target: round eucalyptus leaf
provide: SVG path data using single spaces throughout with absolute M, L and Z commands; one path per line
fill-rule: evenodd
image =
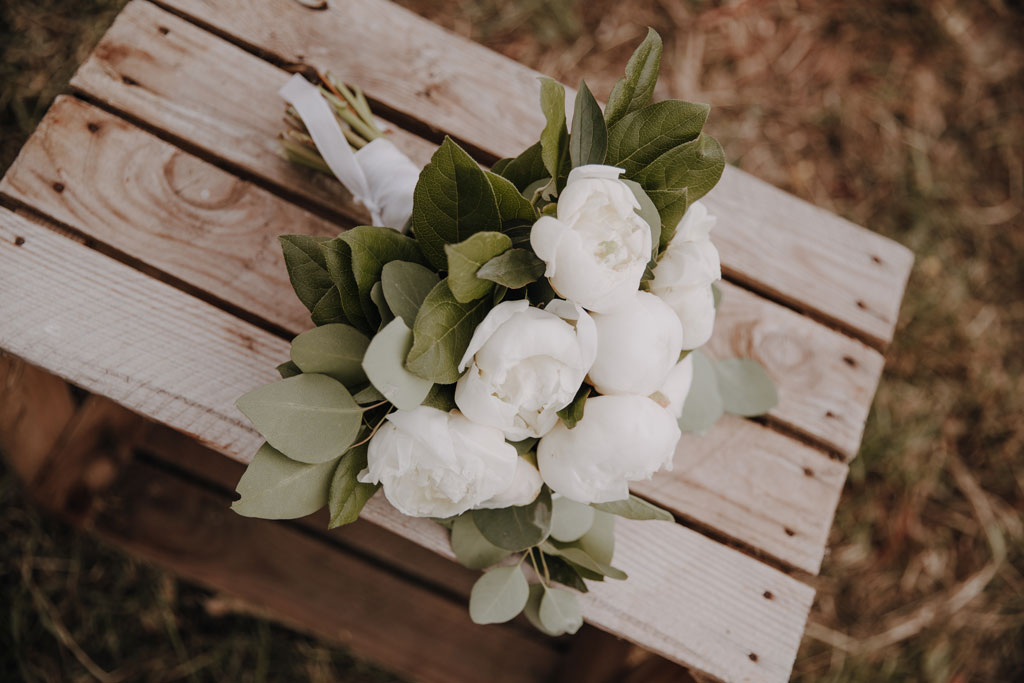
M 691 386 L 684 403 L 679 425 L 681 431 L 703 433 L 710 429 L 724 412 L 723 400 L 718 387 L 718 382 L 712 361 L 701 350 L 692 351 L 693 363 L 693 376 Z
M 404 361 L 413 344 L 412 332 L 400 317 L 392 320 L 374 336 L 365 353 L 362 364 L 363 369 L 374 387 L 386 398 L 400 410 L 411 410 L 420 405 L 432 388 L 433 382 L 413 374 L 405 369 Z
M 381 285 L 384 298 L 391 311 L 397 316 L 401 317 L 409 328 L 413 327 L 418 311 L 424 300 L 440 279 L 436 273 L 425 266 L 407 261 L 392 261 L 384 265 L 381 274 Z
M 547 589 L 541 599 L 538 612 L 539 620 L 548 632 L 559 634 L 575 634 L 583 623 L 582 611 L 577 594 L 565 589 L 552 587 Z
M 455 519 L 451 528 L 451 545 L 457 559 L 463 566 L 473 569 L 483 569 L 494 565 L 509 556 L 510 552 L 492 544 L 480 533 L 470 514 L 463 514 Z
M 526 604 L 529 594 L 529 586 L 519 565 L 494 568 L 481 576 L 473 586 L 470 597 L 469 608 L 471 618 L 474 623 L 481 624 L 503 623 L 512 619 L 520 613 Z
M 551 636 L 557 636 L 561 634 L 555 632 L 549 631 L 540 619 L 539 612 L 541 601 L 546 590 L 542 584 L 529 584 L 529 594 L 527 602 L 523 610 L 523 614 L 532 625 L 544 634 Z
M 528 505 L 496 509 L 473 510 L 472 515 L 475 524 L 485 538 L 494 545 L 512 552 L 523 551 L 542 542 L 550 532 L 552 504 L 550 491 L 545 487 L 534 501 Z
M 771 377 L 760 363 L 754 360 L 745 358 L 730 358 L 713 363 L 724 410 L 730 413 L 746 417 L 762 415 L 768 412 L 778 404 L 778 397 L 775 385 Z
M 343 383 L 348 387 L 355 387 L 367 382 L 361 363 L 365 352 L 369 344 L 369 340 L 365 335 L 349 325 L 335 323 L 314 328 L 297 336 L 292 342 L 291 353 L 292 362 L 304 373 L 317 373 L 327 375 Z
M 590 528 L 577 542 L 580 548 L 590 556 L 599 562 L 606 564 L 611 564 L 613 558 L 615 545 L 615 515 L 595 509 L 593 522 Z
M 574 501 L 564 497 L 553 498 L 552 505 L 552 514 L 550 534 L 554 539 L 564 542 L 570 542 L 575 541 L 587 533 L 594 521 L 595 509 L 588 505 Z
M 243 516 L 267 519 L 292 519 L 302 517 L 317 511 L 327 503 L 332 477 L 337 464 L 335 460 L 314 464 L 300 463 L 288 458 L 268 444 L 264 444 L 257 452 L 239 481 L 236 490 L 242 497 L 231 505 L 232 510 Z

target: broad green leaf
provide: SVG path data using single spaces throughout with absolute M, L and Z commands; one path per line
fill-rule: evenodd
M 473 569 L 483 569 L 494 565 L 509 556 L 511 552 L 493 545 L 479 532 L 469 512 L 456 518 L 451 529 L 451 545 L 457 559 L 463 566 Z
M 626 518 L 637 520 L 653 520 L 674 521 L 672 514 L 665 510 L 631 494 L 626 500 L 592 504 L 594 508 L 601 511 Z
M 325 260 L 328 271 L 338 293 L 340 304 L 349 323 L 354 327 L 364 332 L 371 332 L 373 328 L 368 321 L 354 277 L 352 269 L 352 258 L 350 246 L 340 237 L 320 243 L 320 248 Z
M 607 147 L 607 129 L 604 116 L 599 105 L 584 81 L 582 81 L 576 96 L 569 143 L 571 164 L 573 168 L 589 164 L 604 164 Z
M 778 404 L 778 396 L 774 382 L 763 366 L 755 360 L 743 358 L 733 358 L 718 361 L 713 364 L 723 405 L 725 412 L 747 417 L 765 414 Z
M 319 245 L 329 238 L 304 235 L 284 235 L 279 237 L 290 281 L 300 301 L 312 313 L 318 310 L 320 319 L 326 321 L 346 322 L 336 293 L 332 296 L 334 285 Z
M 353 395 L 353 397 L 357 404 L 362 405 L 377 403 L 385 400 L 384 396 L 371 383 Z
M 336 458 L 315 464 L 300 463 L 288 458 L 268 444 L 264 444 L 257 452 L 240 479 L 236 489 L 242 497 L 230 506 L 235 512 L 243 516 L 267 519 L 292 519 L 305 516 L 317 511 L 327 503 L 332 474 L 336 466 Z
M 609 128 L 626 114 L 643 107 L 649 103 L 654 91 L 658 76 L 663 46 L 660 36 L 653 29 L 649 29 L 646 37 L 636 49 L 627 64 L 624 77 L 619 79 L 614 86 L 605 109 L 605 117 Z
M 539 279 L 544 273 L 547 265 L 528 249 L 512 248 L 490 259 L 476 271 L 476 277 L 485 280 L 513 289 L 519 289 Z
M 538 142 L 528 148 L 517 157 L 500 166 L 496 164 L 491 170 L 509 180 L 522 193 L 531 184 L 550 175 L 547 171 L 543 161 L 541 144 Z
M 530 248 L 530 234 L 532 230 L 532 223 L 530 224 L 519 225 L 508 228 L 504 228 L 502 232 L 512 240 L 513 248 Z
M 513 552 L 523 551 L 542 542 L 548 536 L 551 522 L 552 501 L 549 491 L 545 486 L 536 499 L 528 505 L 496 509 L 488 509 L 476 510 L 472 512 L 473 519 L 483 536 L 495 545 Z
M 500 232 L 479 232 L 457 244 L 448 244 L 444 247 L 447 257 L 448 285 L 456 300 L 462 303 L 468 303 L 486 295 L 493 286 L 492 282 L 478 278 L 476 272 L 488 261 L 511 248 L 511 239 Z
M 257 388 L 241 397 L 236 405 L 253 423 L 256 428 L 272 446 L 293 460 L 306 463 L 319 463 L 334 459 L 344 453 L 352 443 L 362 423 L 362 412 L 342 383 L 325 375 L 317 374 L 303 374 Z
M 540 620 L 539 613 L 540 604 L 546 590 L 541 583 L 529 584 L 529 595 L 523 613 L 529 622 L 542 633 L 554 637 L 561 634 L 549 631 Z
M 647 190 L 646 193 L 656 207 L 661 219 L 662 226 L 661 233 L 661 244 L 667 246 L 675 235 L 678 224 L 684 215 L 690 204 L 687 189 L 677 190 Z
M 454 399 L 455 384 L 444 385 L 440 384 L 434 384 L 427 396 L 420 405 L 431 407 L 447 412 L 453 410 L 456 406 Z
M 641 169 L 630 176 L 649 191 L 687 189 L 687 197 L 689 204 L 702 197 L 716 185 L 722 174 L 725 166 L 724 150 L 714 138 L 702 133 L 698 138 L 690 142 L 682 144 L 667 151 Z
M 379 316 L 376 305 L 372 302 L 371 293 L 374 284 L 380 281 L 382 269 L 386 263 L 393 261 L 424 263 L 422 252 L 414 239 L 395 230 L 369 226 L 359 226 L 341 234 L 340 239 L 349 245 L 351 256 L 351 270 L 360 299 L 361 304 L 368 320 L 374 322 Z
M 541 78 L 541 107 L 546 119 L 546 124 L 541 134 L 540 140 L 543 162 L 549 176 L 562 184 L 570 169 L 569 143 L 565 112 L 565 94 L 563 86 L 550 78 Z
M 277 369 L 283 380 L 300 374 L 302 371 L 293 361 L 288 361 L 277 366 Z
M 627 577 L 626 573 L 604 562 L 599 561 L 591 556 L 576 543 L 563 543 L 548 539 L 542 546 L 543 551 L 560 557 L 579 567 L 602 576 L 618 580 L 625 580 Z
M 445 270 L 448 265 L 443 245 L 460 243 L 476 232 L 501 230 L 501 220 L 494 193 L 485 173 L 473 159 L 447 136 L 428 164 L 422 171 L 414 192 L 414 203 L 412 217 L 412 230 L 427 259 L 436 270 Z
M 550 535 L 556 540 L 563 542 L 572 542 L 578 540 L 589 531 L 594 521 L 595 509 L 589 505 L 577 502 L 564 497 L 553 498 L 552 505 L 552 513 Z
M 349 325 L 341 324 L 330 324 L 311 329 L 297 336 L 292 342 L 291 351 L 292 362 L 304 373 L 317 373 L 327 375 L 341 382 L 347 387 L 355 387 L 363 384 L 368 380 L 361 366 L 363 356 L 370 341 L 365 335 Z
M 533 222 L 538 218 L 537 213 L 530 201 L 524 197 L 512 182 L 492 172 L 486 171 L 486 176 L 494 192 L 501 221 L 503 232 L 514 226 L 528 225 L 532 226 Z
M 523 456 L 534 451 L 539 439 L 534 437 L 530 437 L 523 440 L 515 442 L 508 442 L 516 448 L 517 453 L 521 456 Z
M 564 423 L 568 429 L 573 429 L 576 425 L 583 417 L 585 409 L 585 402 L 593 389 L 586 383 L 582 384 L 572 402 L 564 408 L 558 411 L 557 414 Z
M 583 621 L 582 611 L 578 597 L 575 593 L 561 588 L 552 587 L 547 589 L 541 599 L 538 614 L 540 621 L 548 632 L 559 634 L 575 634 L 582 625 Z
M 374 305 L 375 305 L 381 321 L 381 327 L 392 321 L 395 317 L 387 303 L 383 293 L 383 288 L 382 284 L 379 280 L 372 287 L 370 291 L 370 298 Z
M 713 296 L 713 304 L 716 311 L 719 309 L 721 303 L 722 297 L 722 293 L 720 288 L 717 285 L 713 284 L 711 285 Z
M 658 254 L 668 243 L 662 233 L 662 221 L 657 207 L 640 184 L 632 180 L 624 179 L 623 181 L 632 192 L 640 205 L 636 211 L 650 227 L 652 236 L 652 260 L 656 259 Z
M 395 318 L 377 333 L 370 342 L 362 362 L 362 367 L 371 382 L 387 400 L 400 410 L 412 410 L 419 406 L 431 390 L 433 382 L 413 374 L 405 368 L 404 363 L 413 342 L 412 332 L 405 324 L 401 318 Z
M 332 286 L 317 303 L 311 312 L 311 318 L 315 325 L 322 325 L 336 323 L 346 323 L 349 321 L 344 312 L 341 300 L 341 294 L 339 290 L 336 286 Z
M 609 129 L 607 163 L 625 169 L 625 177 L 632 178 L 665 153 L 685 143 L 695 140 L 700 133 L 711 107 L 705 104 L 697 104 L 676 100 L 668 100 L 646 106 L 625 116 Z
M 613 560 L 615 544 L 615 515 L 595 508 L 594 518 L 591 527 L 576 543 L 587 554 L 599 562 L 610 564 Z
M 529 594 L 529 587 L 521 568 L 516 565 L 496 568 L 483 574 L 473 586 L 470 597 L 469 608 L 471 618 L 474 623 L 481 624 L 503 623 L 512 619 L 520 613 L 525 605 Z
M 440 279 L 438 275 L 427 267 L 419 264 L 405 261 L 392 261 L 384 265 L 381 274 L 381 285 L 386 302 L 393 313 L 404 321 L 410 329 L 415 323 L 416 316 L 423 301 Z
M 551 581 L 563 584 L 583 593 L 590 592 L 582 576 L 572 564 L 557 556 L 544 553 L 544 562 L 548 568 Z
M 334 528 L 354 522 L 367 502 L 376 492 L 381 487 L 377 484 L 370 484 L 359 482 L 356 477 L 367 465 L 367 454 L 368 444 L 363 444 L 349 450 L 338 463 L 331 481 L 328 500 L 330 515 L 329 530 Z
M 485 298 L 466 304 L 457 301 L 448 286 L 447 280 L 443 280 L 437 284 L 424 301 L 417 316 L 413 329 L 414 341 L 413 346 L 406 360 L 406 367 L 415 374 L 440 384 L 453 384 L 460 375 L 458 365 L 467 349 L 473 333 L 490 309 L 490 301 Z
M 690 388 L 683 405 L 683 409 L 679 424 L 681 431 L 703 433 L 710 429 L 721 416 L 725 409 L 713 363 L 703 352 L 696 350 L 692 352 L 693 360 L 693 377 Z
M 501 175 L 502 171 L 515 159 L 510 157 L 498 159 L 491 167 L 491 171 L 496 174 Z

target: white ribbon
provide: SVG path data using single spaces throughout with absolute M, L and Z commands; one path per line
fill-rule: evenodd
M 381 138 L 375 139 L 354 154 L 330 106 L 318 88 L 296 73 L 279 91 L 279 95 L 296 109 L 326 164 L 338 179 L 352 194 L 355 200 L 361 203 L 370 211 L 373 224 L 402 230 L 411 216 L 413 192 L 421 170 L 388 140 Z

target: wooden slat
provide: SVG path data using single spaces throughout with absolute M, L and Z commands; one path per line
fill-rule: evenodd
M 242 310 L 296 333 L 310 326 L 308 314 L 292 294 L 276 236 L 286 231 L 333 235 L 338 228 L 261 189 L 180 150 L 129 123 L 75 98 L 59 98 L 0 184 L 0 192 Z M 850 458 L 856 454 L 871 399 L 884 363 L 879 351 L 745 290 L 725 283 L 723 303 L 711 349 L 723 356 L 752 356 L 760 359 L 779 382 L 781 402 L 770 415 L 780 423 L 805 434 Z
M 265 221 L 253 233 L 246 224 L 236 229 L 229 227 L 251 214 L 228 203 L 199 214 L 167 184 L 152 184 L 170 158 L 189 167 L 192 192 L 239 181 L 219 169 L 194 159 L 120 119 L 73 98 L 60 99 L 0 184 L 0 191 L 181 280 L 205 285 L 212 296 L 277 323 L 296 333 L 308 327 L 308 315 L 292 292 L 274 236 L 287 227 Z M 853 453 L 866 415 L 866 405 L 883 363 L 877 351 L 740 288 L 725 286 L 719 323 L 712 348 L 723 355 L 752 355 L 759 358 L 779 380 L 781 402 L 773 414 L 782 422 Z M 751 534 L 751 525 L 728 515 L 718 517 L 721 532 L 778 557 L 786 563 L 815 573 L 818 569 L 826 526 L 778 542 L 774 540 L 784 527 L 804 526 L 798 520 L 784 521 L 792 511 L 784 507 L 769 512 L 774 535 Z M 738 472 L 760 469 L 760 451 L 776 452 L 793 448 L 789 438 L 763 430 L 764 445 L 750 443 L 737 457 L 754 460 Z M 246 207 L 250 193 L 261 198 L 257 204 L 273 216 L 298 210 L 250 185 L 239 195 Z M 806 505 L 821 503 L 823 507 L 806 518 L 829 520 L 843 482 L 830 479 L 831 495 L 806 497 Z M 728 500 L 745 487 L 730 488 L 727 478 L 714 494 Z M 678 481 L 684 501 L 692 484 L 684 478 Z M 96 182 L 97 169 L 102 169 L 114 182 Z M 733 511 L 746 509 L 743 496 L 734 499 Z M 698 453 L 714 452 L 699 440 L 695 444 Z M 798 488 L 810 483 L 799 477 L 788 478 Z M 801 458 L 816 455 L 800 445 Z M 193 236 L 186 242 L 174 237 L 183 232 Z M 711 517 L 688 510 L 679 510 L 688 516 Z M 154 186 L 151 192 L 137 193 L 134 188 Z M 62 185 L 61 193 L 52 188 L 55 177 Z M 832 370 L 829 381 L 823 381 L 823 372 Z M 856 367 L 841 361 L 846 356 Z
M 101 537 L 131 553 L 226 594 L 269 608 L 279 619 L 292 626 L 347 645 L 359 654 L 411 679 L 425 683 L 479 680 L 531 683 L 546 680 L 561 659 L 553 646 L 526 636 L 509 627 L 489 628 L 472 624 L 464 606 L 367 564 L 286 525 L 237 516 L 228 509 L 226 498 L 137 461 L 128 466 L 89 527 Z
M 385 0 L 345 0 L 315 13 L 290 0 L 159 0 L 158 4 L 171 8 L 254 50 L 286 63 L 303 63 L 331 69 L 345 80 L 361 84 L 369 96 L 398 112 L 452 135 L 496 157 L 516 155 L 536 140 L 544 123 L 538 104 L 538 73 L 439 27 Z M 741 171 L 728 167 L 721 188 L 709 195 L 709 206 L 721 216 L 717 233 L 728 273 L 802 310 L 813 311 L 882 347 L 891 340 L 913 255 L 906 248 L 758 181 Z
M 0 214 L 0 315 L 0 346 L 31 362 L 42 363 L 69 380 L 183 432 L 228 455 L 245 460 L 260 441 L 230 404 L 247 389 L 274 379 L 273 365 L 286 357 L 287 343 L 259 328 L 4 209 Z M 617 527 L 618 561 L 631 576 L 629 582 L 604 582 L 584 597 L 585 614 L 591 623 L 681 663 L 726 680 L 787 681 L 814 591 L 790 576 L 679 525 L 656 522 L 623 522 Z M 447 557 L 452 556 L 443 528 L 427 520 L 404 518 L 378 497 L 364 511 L 365 518 Z M 53 296 L 52 284 L 60 282 L 61 296 Z

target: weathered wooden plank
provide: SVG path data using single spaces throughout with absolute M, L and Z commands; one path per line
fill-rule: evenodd
M 127 122 L 80 100 L 60 97 L 0 184 L 1 192 L 228 303 L 296 333 L 309 327 L 308 314 L 291 292 L 276 236 L 284 231 L 331 235 L 338 228 L 263 190 L 178 149 Z M 840 333 L 745 290 L 725 283 L 722 308 L 711 349 L 723 356 L 738 355 L 758 357 L 779 382 L 781 400 L 771 417 L 850 457 L 856 454 L 867 413 L 884 362 L 879 352 Z
M 441 28 L 385 0 L 347 0 L 315 13 L 290 0 L 211 2 L 207 0 L 158 0 L 158 4 L 171 8 L 253 50 L 287 63 L 303 63 L 331 69 L 345 80 L 360 83 L 369 96 L 396 111 L 456 137 L 496 157 L 516 155 L 536 140 L 544 121 L 538 105 L 538 73 Z M 710 207 L 721 216 L 716 238 L 721 242 L 726 270 L 751 286 L 756 287 L 801 310 L 813 311 L 882 347 L 891 340 L 912 258 L 911 252 L 900 245 L 810 205 L 733 168 L 727 168 L 721 187 L 708 197 Z
M 188 146 L 277 187 L 292 196 L 332 214 L 339 214 L 356 223 L 369 223 L 369 215 L 334 178 L 289 164 L 279 153 L 277 135 L 283 128 L 284 103 L 276 93 L 291 74 L 149 3 L 137 0 L 128 4 L 72 80 L 72 88 L 163 131 Z M 390 139 L 419 165 L 426 165 L 437 146 L 390 124 Z
M 252 387 L 274 379 L 273 366 L 287 355 L 285 341 L 157 280 L 8 211 L 0 211 L 0 306 L 0 347 L 180 431 L 184 431 L 221 452 L 245 460 L 260 440 L 231 406 L 236 397 Z M 604 582 L 584 597 L 585 613 L 591 623 L 681 663 L 726 680 L 782 681 L 787 680 L 814 591 L 790 576 L 679 525 L 657 522 L 622 523 L 618 527 L 619 564 L 632 575 L 628 583 Z M 447 557 L 452 557 L 443 529 L 429 520 L 404 518 L 378 496 L 364 511 L 365 518 Z M 55 297 L 46 283 L 61 282 L 61 296 Z
M 226 498 L 143 463 L 129 464 L 89 528 L 100 537 L 137 556 L 234 597 L 265 606 L 288 625 L 350 646 L 355 652 L 413 680 L 428 683 L 479 680 L 531 683 L 546 679 L 558 664 L 560 654 L 550 645 L 506 627 L 490 628 L 471 623 L 465 606 L 407 582 L 286 525 L 237 516 L 228 509 Z

